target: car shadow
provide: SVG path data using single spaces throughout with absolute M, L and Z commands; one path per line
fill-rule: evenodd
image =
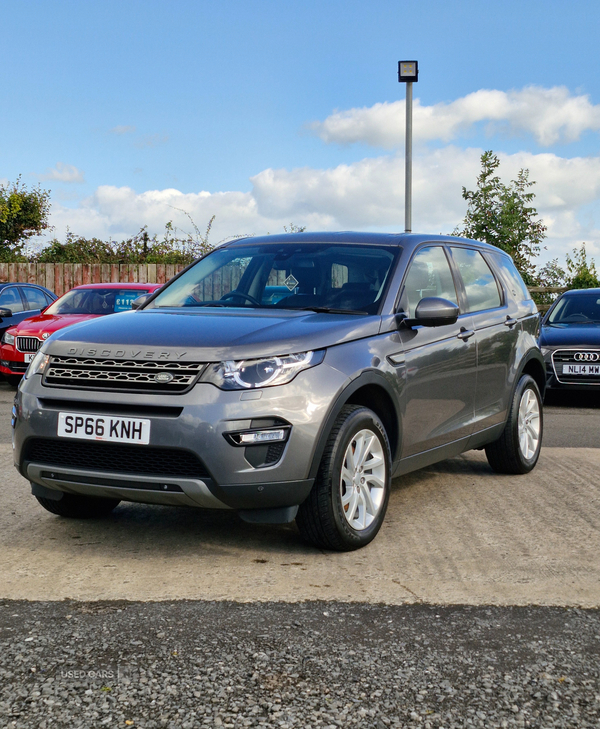
M 303 542 L 294 523 L 281 525 L 265 524 L 249 524 L 241 520 L 234 511 L 206 510 L 193 508 L 161 506 L 123 502 L 106 518 L 80 520 L 66 519 L 49 514 L 35 525 L 39 541 L 60 550 L 102 552 L 108 547 L 110 552 L 117 552 L 121 555 L 158 556 L 162 558 L 200 556 L 224 556 L 244 550 L 249 556 L 258 551 L 305 554 L 314 553 L 315 549 Z
M 586 408 L 595 409 L 600 408 L 600 391 L 560 390 L 550 390 L 546 392 L 544 400 L 544 406 L 571 408 Z

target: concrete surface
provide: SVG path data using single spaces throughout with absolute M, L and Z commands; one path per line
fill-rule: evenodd
M 516 605 L 526 604 L 600 606 L 600 497 L 600 449 L 544 448 L 538 467 L 529 476 L 498 476 L 491 471 L 482 452 L 471 452 L 395 481 L 386 521 L 376 540 L 368 548 L 345 554 L 319 552 L 301 542 L 293 525 L 269 527 L 244 524 L 232 513 L 123 504 L 106 520 L 82 521 L 66 520 L 47 513 L 29 493 L 29 484 L 13 469 L 10 445 L 0 445 L 0 473 L 4 474 L 0 499 L 0 598 L 43 600 L 77 599 L 82 600 L 176 600 L 296 601 L 316 599 L 396 604 L 411 602 Z

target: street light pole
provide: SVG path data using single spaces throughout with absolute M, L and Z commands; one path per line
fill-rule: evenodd
M 406 116 L 405 149 L 405 232 L 410 233 L 412 228 L 412 100 L 413 82 L 406 82 Z
M 412 228 L 412 112 L 413 82 L 418 81 L 418 61 L 400 61 L 398 64 L 398 78 L 399 82 L 406 83 L 406 115 L 405 138 L 405 232 L 410 233 Z

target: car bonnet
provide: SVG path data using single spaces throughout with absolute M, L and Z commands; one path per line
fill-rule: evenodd
M 55 355 L 123 357 L 128 358 L 159 358 L 162 353 L 185 360 L 216 361 L 227 359 L 248 359 L 320 349 L 345 342 L 376 335 L 380 329 L 381 317 L 350 314 L 334 314 L 287 310 L 259 310 L 221 309 L 217 310 L 201 309 L 140 310 L 104 317 L 71 326 L 55 334 L 44 350 Z

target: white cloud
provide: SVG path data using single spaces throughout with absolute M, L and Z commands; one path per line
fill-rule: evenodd
M 448 142 L 471 130 L 475 124 L 485 123 L 488 133 L 522 134 L 531 133 L 540 145 L 545 146 L 576 141 L 584 131 L 600 132 L 600 105 L 591 104 L 588 95 L 572 95 L 566 87 L 541 88 L 535 85 L 507 92 L 495 90 L 480 90 L 451 102 L 424 107 L 417 98 L 413 105 L 413 137 L 416 142 L 436 140 Z M 321 122 L 314 122 L 308 127 L 325 142 L 342 144 L 361 143 L 384 148 L 393 148 L 404 144 L 405 101 L 377 103 L 371 107 L 356 108 L 334 113 Z
M 135 146 L 139 148 L 156 147 L 167 143 L 169 139 L 168 135 L 160 134 L 150 134 L 142 137 L 135 142 Z
M 61 162 L 58 162 L 54 168 L 46 170 L 46 172 L 38 176 L 40 180 L 50 180 L 68 183 L 82 183 L 85 181 L 83 172 L 73 165 L 68 165 Z
M 281 232 L 286 224 L 306 225 L 309 230 L 404 230 L 404 159 L 400 156 L 382 156 L 328 169 L 265 170 L 252 178 L 251 192 L 184 193 L 175 189 L 153 190 L 139 193 L 128 187 L 101 186 L 74 209 L 54 204 L 51 223 L 60 239 L 68 226 L 75 233 L 89 237 L 120 239 L 130 236 L 147 224 L 151 233 L 163 233 L 165 223 L 170 220 L 186 232 L 193 228 L 182 209 L 189 213 L 200 230 L 204 231 L 211 217 L 216 215 L 210 239 L 215 243 L 232 236 Z M 519 153 L 514 155 L 500 155 L 500 171 L 505 182 L 515 178 L 520 168 L 530 169 L 530 179 L 535 180 L 536 208 L 548 227 L 547 251 L 543 253 L 542 260 L 557 256 L 561 258 L 576 244 L 584 240 L 588 242 L 592 253 L 600 250 L 600 233 L 593 214 L 584 214 L 600 197 L 600 157 L 565 159 L 552 154 Z M 461 195 L 462 186 L 472 189 L 479 171 L 481 150 L 450 147 L 415 154 L 413 172 L 413 228 L 415 232 L 450 233 L 464 216 L 467 206 Z
M 124 135 L 129 133 L 133 133 L 137 130 L 135 126 L 127 125 L 118 125 L 109 130 L 111 134 L 120 135 Z

